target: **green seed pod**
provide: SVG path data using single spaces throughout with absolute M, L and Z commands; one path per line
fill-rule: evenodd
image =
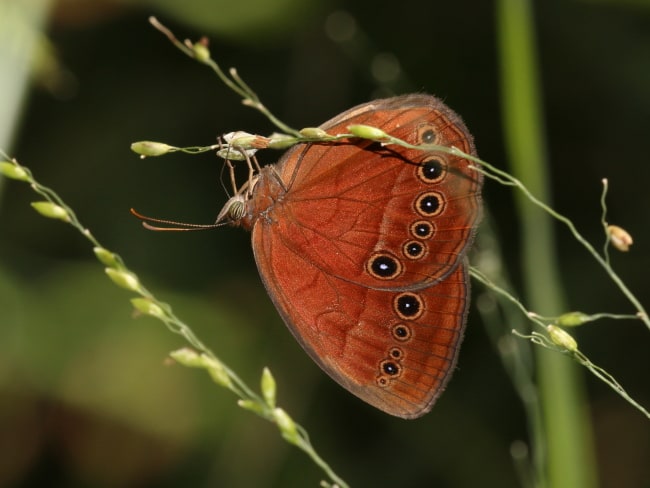
M 268 147 L 272 149 L 285 149 L 294 145 L 298 142 L 295 137 L 287 134 L 273 133 L 269 138 Z
M 163 143 L 151 141 L 137 141 L 139 142 L 132 143 L 130 147 L 132 151 L 144 157 L 160 156 L 176 150 L 178 148 Z
M 240 407 L 253 412 L 259 415 L 264 415 L 264 408 L 258 403 L 254 401 L 250 400 L 244 400 L 240 399 L 237 403 Z
M 261 391 L 267 404 L 271 408 L 275 408 L 276 404 L 276 383 L 269 369 L 265 367 L 262 374 L 261 381 Z
M 554 325 L 547 325 L 547 331 L 553 343 L 559 346 L 564 348 L 569 351 L 574 352 L 578 350 L 577 342 L 572 336 L 562 329 Z
M 361 138 L 374 140 L 378 140 L 387 138 L 388 136 L 384 131 L 375 127 L 366 125 L 358 124 L 347 126 L 348 131 L 349 131 L 354 135 Z
M 204 366 L 215 383 L 225 387 L 230 388 L 232 384 L 231 380 L 225 367 L 220 361 L 214 358 L 209 357 L 202 353 L 202 357 L 204 362 Z
M 200 41 L 193 44 L 192 47 L 195 59 L 203 63 L 205 63 L 210 60 L 210 51 L 209 51 L 207 39 L 203 38 Z
M 570 312 L 560 316 L 557 320 L 557 325 L 564 327 L 569 327 L 582 325 L 584 323 L 589 321 L 589 316 L 581 312 Z
M 114 268 L 118 266 L 117 256 L 113 253 L 102 247 L 93 247 L 93 252 L 99 261 L 106 266 Z
M 5 176 L 12 179 L 22 181 L 28 181 L 29 177 L 28 173 L 21 167 L 11 162 L 6 161 L 2 161 L 0 164 L 0 173 Z
M 294 444 L 298 444 L 299 438 L 297 427 L 295 423 L 291 418 L 283 409 L 279 408 L 275 408 L 273 411 L 273 417 L 281 432 L 283 437 L 288 441 Z
M 304 128 L 299 131 L 302 136 L 307 138 L 314 139 L 322 139 L 330 137 L 325 130 L 319 128 L 309 127 L 308 128 Z
M 65 222 L 70 222 L 70 217 L 68 211 L 64 208 L 58 205 L 48 201 L 41 201 L 37 202 L 32 202 L 31 205 L 38 213 L 45 217 L 50 218 L 61 220 Z
M 136 275 L 128 271 L 115 269 L 116 268 L 105 268 L 105 272 L 113 282 L 119 286 L 128 290 L 139 292 L 140 290 L 140 284 L 138 279 Z
M 135 309 L 144 314 L 159 318 L 164 318 L 165 314 L 164 310 L 158 305 L 149 299 L 145 298 L 132 298 L 131 302 Z

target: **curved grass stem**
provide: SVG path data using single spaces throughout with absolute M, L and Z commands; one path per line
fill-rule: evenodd
M 30 169 L 9 158 L 0 151 L 0 155 L 7 159 L 0 168 L 3 174 L 10 175 L 29 184 L 33 191 L 45 199 L 39 213 L 47 217 L 56 218 L 69 224 L 78 231 L 93 245 L 95 254 L 99 261 L 107 266 L 106 271 L 110 278 L 118 285 L 139 295 L 131 301 L 137 311 L 158 319 L 172 332 L 182 336 L 194 349 L 176 351 L 170 354 L 176 361 L 187 366 L 201 368 L 207 371 L 215 382 L 231 391 L 240 398 L 239 405 L 255 413 L 259 416 L 277 424 L 284 438 L 307 454 L 326 474 L 338 487 L 344 488 L 348 486 L 331 468 L 313 447 L 305 429 L 293 422 L 287 414 L 255 392 L 230 368 L 217 357 L 198 337 L 189 326 L 174 314 L 170 305 L 157 299 L 141 282 L 135 273 L 130 270 L 119 255 L 104 248 L 88 229 L 82 225 L 73 209 L 66 204 L 55 191 L 39 183 L 34 177 Z

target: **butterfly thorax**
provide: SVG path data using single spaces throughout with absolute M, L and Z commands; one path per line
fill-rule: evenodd
M 261 218 L 268 218 L 269 213 L 287 192 L 282 184 L 275 169 L 271 164 L 262 168 L 258 174 L 254 176 L 249 185 L 228 201 L 221 213 L 227 215 L 226 220 L 230 220 L 230 224 L 234 226 L 238 226 L 250 231 L 253 227 L 256 221 Z

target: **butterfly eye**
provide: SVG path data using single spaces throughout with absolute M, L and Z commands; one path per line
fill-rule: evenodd
M 444 201 L 441 194 L 437 192 L 427 192 L 418 197 L 415 202 L 415 209 L 421 216 L 430 217 L 438 215 L 443 211 L 444 205 Z
M 422 299 L 417 295 L 413 293 L 401 293 L 394 299 L 394 309 L 396 313 L 400 318 L 414 320 L 418 318 L 424 311 L 424 305 Z
M 392 330 L 392 334 L 395 339 L 401 342 L 406 342 L 412 337 L 412 333 L 410 328 L 404 324 L 399 323 L 393 326 Z
M 408 241 L 403 247 L 403 252 L 405 256 L 411 259 L 418 259 L 424 256 L 426 249 L 422 243 L 418 241 Z
M 372 256 L 367 263 L 366 268 L 369 274 L 378 279 L 392 279 L 400 275 L 403 269 L 399 260 L 390 254 L 386 253 L 377 253 Z
M 423 162 L 418 168 L 417 173 L 418 178 L 424 183 L 430 184 L 433 183 L 438 183 L 443 180 L 447 173 L 446 169 L 447 167 L 446 163 L 439 157 L 433 157 Z
M 398 361 L 402 359 L 404 355 L 403 350 L 397 347 L 394 347 L 390 349 L 389 354 L 390 357 Z
M 418 128 L 418 134 L 417 138 L 420 144 L 435 144 L 437 139 L 437 134 L 434 126 L 429 124 L 425 124 Z
M 433 236 L 434 232 L 434 227 L 430 222 L 424 221 L 418 221 L 410 225 L 410 231 L 412 236 L 421 239 L 427 239 Z
M 390 360 L 386 360 L 381 363 L 381 369 L 385 374 L 390 376 L 395 377 L 401 373 L 401 366 Z

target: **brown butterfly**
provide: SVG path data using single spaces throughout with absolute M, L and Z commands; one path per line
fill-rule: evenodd
M 364 401 L 394 416 L 414 419 L 430 411 L 454 370 L 464 329 L 469 301 L 467 253 L 480 217 L 482 177 L 466 159 L 439 152 L 428 152 L 354 138 L 333 142 L 301 144 L 290 148 L 277 164 L 260 168 L 239 193 L 229 200 L 217 219 L 252 231 L 252 245 L 259 272 L 271 298 L 291 332 L 315 362 L 337 382 Z M 319 127 L 332 135 L 348 132 L 347 127 L 356 123 L 374 126 L 413 145 L 432 144 L 455 147 L 474 156 L 474 141 L 459 116 L 432 95 L 415 94 L 367 102 L 340 114 Z

